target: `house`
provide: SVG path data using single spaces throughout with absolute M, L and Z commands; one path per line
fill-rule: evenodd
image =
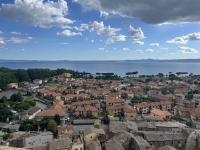
M 158 117 L 160 120 L 165 121 L 170 120 L 172 115 L 171 113 L 167 111 L 163 111 L 159 109 L 153 109 L 150 111 L 150 115 L 154 117 Z
M 18 89 L 18 83 L 11 83 L 7 85 L 7 88 L 10 89 Z
M 65 125 L 67 126 L 62 126 L 58 127 L 58 137 L 62 138 L 67 136 L 68 137 L 72 137 L 73 135 L 77 135 L 78 133 L 78 131 L 73 127 L 75 126 L 69 125 Z
M 62 101 L 58 103 L 51 107 L 36 114 L 36 118 L 40 118 L 38 119 L 44 118 L 55 117 L 57 115 L 63 118 L 65 115 L 65 107 L 63 102 Z
M 87 150 L 102 150 L 100 142 L 98 140 L 94 140 L 96 141 L 93 141 L 86 146 Z
M 33 107 L 27 110 L 20 115 L 21 117 L 21 119 L 31 119 L 35 118 L 35 117 L 38 113 L 42 111 L 42 109 L 36 106 L 34 107 Z
M 72 140 L 70 138 L 64 137 L 66 138 L 56 139 L 55 139 L 51 141 L 48 143 L 48 147 L 47 150 L 70 150 L 71 149 L 71 145 L 73 144 Z
M 72 74 L 70 73 L 64 73 L 63 76 L 65 78 L 71 78 L 72 76 Z
M 125 102 L 123 100 L 116 98 L 111 98 L 107 99 L 106 103 L 106 107 L 107 111 L 109 114 L 109 115 L 114 116 L 118 116 L 118 114 L 124 111 Z
M 139 136 L 135 135 L 132 134 L 125 131 L 123 132 L 118 134 L 113 137 L 105 143 L 105 149 L 108 150 L 130 150 L 128 149 L 133 150 L 153 150 L 150 145 L 146 140 Z
M 105 131 L 103 129 L 99 129 L 92 127 L 86 130 L 84 136 L 85 134 L 84 139 L 84 140 L 86 144 L 87 145 L 94 141 L 98 140 L 97 139 L 101 142 L 105 142 L 106 138 Z
M 22 148 L 18 148 L 5 146 L 0 146 L 0 150 L 27 150 L 29 149 Z
M 33 79 L 33 83 L 39 85 L 40 85 L 44 82 L 40 79 L 35 79 L 34 81 Z
M 163 131 L 170 132 L 168 131 L 177 132 L 182 132 L 183 130 L 184 129 L 188 127 L 184 124 L 179 122 L 165 121 L 163 122 L 159 122 L 155 123 L 155 127 L 156 127 L 158 131 Z
M 141 136 L 150 144 L 156 147 L 157 148 L 167 145 L 169 145 L 181 150 L 185 148 L 187 138 L 186 134 L 182 133 L 171 132 L 155 131 L 141 131 L 137 133 Z
M 50 132 L 27 132 L 23 134 L 22 134 L 19 136 L 13 139 L 11 139 L 10 144 L 10 146 L 22 148 L 30 148 L 41 145 L 45 145 L 49 142 L 53 140 L 53 134 Z
M 100 111 L 100 105 L 99 101 L 95 100 L 90 100 L 92 101 L 84 101 L 78 102 L 74 102 L 70 105 L 70 109 L 75 112 L 76 113 L 74 113 L 77 118 L 98 118 Z
M 136 105 L 135 107 L 138 112 L 139 113 L 143 113 L 145 114 L 150 112 L 150 110 L 156 108 L 154 109 L 158 109 L 166 111 L 170 111 L 172 108 L 172 103 L 170 102 L 164 101 L 160 101 L 162 102 L 144 102 Z
M 157 149 L 159 150 L 175 150 L 177 149 L 169 145 L 165 145 L 167 146 L 163 146 L 159 148 Z
M 135 120 L 137 116 L 137 111 L 133 108 L 127 105 L 125 106 L 124 107 L 124 113 L 126 120 Z
M 73 144 L 71 146 L 71 150 L 84 150 L 84 145 L 82 137 L 80 135 L 78 136 L 73 138 L 72 141 Z

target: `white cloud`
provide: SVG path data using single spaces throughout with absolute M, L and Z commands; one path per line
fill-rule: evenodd
M 99 48 L 99 50 L 104 52 L 108 52 L 108 50 L 104 48 Z
M 17 37 L 12 37 L 6 41 L 8 42 L 6 43 L 15 44 L 24 44 L 30 42 L 31 39 L 32 41 L 32 37 L 21 38 Z
M 158 43 L 151 43 L 150 46 L 155 47 L 159 47 L 161 45 Z
M 146 49 L 147 52 L 154 52 L 154 50 L 152 49 Z
M 79 27 L 75 26 L 74 29 L 80 32 L 83 32 L 89 30 L 89 25 L 87 24 L 81 24 Z
M 61 32 L 58 32 L 57 35 L 60 36 L 73 37 L 71 36 L 83 35 L 79 32 L 74 32 L 70 30 L 67 29 Z
M 117 34 L 118 31 L 119 33 L 120 29 L 118 28 L 114 28 L 109 25 L 108 26 L 104 25 L 104 23 L 102 20 L 101 22 L 95 21 L 91 22 L 93 23 L 87 24 L 82 24 L 78 27 L 74 27 L 75 29 L 76 30 L 80 32 L 88 31 L 92 32 L 96 32 L 97 35 L 108 36 L 113 36 Z
M 63 42 L 58 44 L 62 45 L 69 45 L 69 43 L 67 42 Z
M 13 4 L 2 4 L 1 8 L 0 9 L 0 17 L 4 17 L 4 18 L 16 21 L 24 22 L 25 23 L 35 27 L 47 28 L 54 27 L 63 27 L 72 23 L 73 23 L 73 21 L 65 17 L 68 13 L 68 9 L 67 2 L 64 0 L 51 1 L 51 0 L 45 1 L 47 0 L 15 0 Z
M 0 47 L 4 46 L 5 44 L 6 46 L 6 41 L 2 38 L 0 36 Z
M 118 28 L 113 28 L 109 25 L 110 26 L 105 26 L 103 22 L 102 21 L 100 22 L 95 21 L 88 27 L 90 27 L 90 31 L 94 31 L 99 35 L 107 36 L 111 36 L 116 35 L 117 32 L 121 30 Z
M 141 43 L 143 42 L 145 38 L 144 33 L 140 27 L 138 28 L 134 28 L 134 27 L 130 25 L 129 28 L 130 33 L 131 37 L 135 43 L 139 44 L 143 44 Z
M 9 32 L 13 35 L 22 35 L 22 33 L 21 32 L 17 32 L 13 31 L 15 32 Z
M 196 53 L 194 54 L 199 53 L 197 52 L 199 51 L 194 48 L 193 48 L 182 46 L 179 47 L 181 53 L 185 54 L 189 54 Z
M 186 44 L 190 41 L 200 41 L 200 32 L 195 32 L 197 33 L 192 33 L 182 36 L 173 38 L 173 39 L 167 41 L 167 43 L 172 44 Z
M 127 47 L 122 48 L 123 51 L 127 51 L 131 50 Z
M 94 43 L 96 41 L 92 40 L 91 39 L 91 43 Z
M 144 42 L 142 41 L 134 41 L 135 44 L 140 45 L 144 45 Z
M 138 18 L 138 19 L 150 24 L 175 23 L 196 22 L 200 22 L 200 1 L 198 0 L 180 0 L 182 1 L 174 0 L 153 0 L 155 1 L 149 0 L 74 0 L 74 2 L 76 2 L 80 4 L 85 10 L 96 10 L 100 12 L 102 16 L 114 15 L 118 15 L 124 17 L 129 17 Z
M 128 39 L 127 38 L 125 35 L 119 34 L 121 35 L 111 36 L 111 37 L 107 39 L 106 44 L 113 44 L 117 42 L 124 42 Z

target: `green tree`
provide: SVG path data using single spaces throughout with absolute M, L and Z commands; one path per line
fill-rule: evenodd
M 37 121 L 33 120 L 25 120 L 21 122 L 19 130 L 22 131 L 38 131 L 38 128 Z
M 56 121 L 51 119 L 51 120 L 48 121 L 47 130 L 53 133 L 54 137 L 58 137 L 57 136 L 58 129 Z
M 59 115 L 55 115 L 54 120 L 56 121 L 57 125 L 60 125 L 61 124 L 61 120 Z
M 0 100 L 0 103 L 4 103 L 8 100 L 7 97 L 3 96 Z
M 13 114 L 9 109 L 7 105 L 3 103 L 4 104 L 0 103 L 0 121 L 2 122 L 6 122 L 8 120 L 12 119 L 12 116 Z
M 21 93 L 16 93 L 18 94 L 14 94 L 10 97 L 10 101 L 16 102 L 20 102 L 23 101 L 23 95 L 22 97 Z
M 16 78 L 18 81 L 19 82 L 27 81 L 30 82 L 31 80 L 27 71 L 22 69 L 17 69 L 19 70 L 16 70 L 15 74 Z

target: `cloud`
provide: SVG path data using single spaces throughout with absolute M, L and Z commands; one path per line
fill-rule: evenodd
M 127 47 L 122 48 L 123 51 L 127 51 L 131 50 Z
M 74 27 L 74 29 L 80 32 L 88 31 L 93 32 L 94 32 L 98 35 L 107 36 L 113 36 L 117 34 L 118 31 L 119 33 L 120 29 L 118 28 L 114 28 L 109 25 L 107 27 L 102 20 L 101 22 L 95 21 L 91 22 L 93 23 L 86 24 L 82 24 L 78 27 Z
M 82 35 L 82 33 L 78 32 L 74 32 L 70 30 L 67 29 L 61 32 L 58 32 L 57 35 L 60 36 L 72 37 L 73 36 Z
M 44 0 L 15 0 L 13 4 L 2 4 L 0 8 L 0 17 L 16 21 L 24 22 L 25 23 L 35 27 L 47 28 L 54 27 L 63 27 L 65 26 L 73 23 L 73 21 L 65 17 L 68 13 L 68 9 L 67 2 L 64 0 L 51 1 L 49 0 L 48 1 Z
M 147 52 L 154 52 L 154 50 L 152 49 L 146 49 Z
M 9 32 L 13 35 L 22 35 L 22 33 L 21 32 L 17 32 L 13 31 L 15 32 Z
M 182 1 L 174 0 L 73 0 L 76 2 L 80 4 L 84 9 L 85 10 L 96 10 L 100 12 L 104 12 L 103 14 L 117 15 L 130 17 L 137 18 L 149 24 L 175 23 L 196 22 L 200 22 L 200 1 L 198 0 L 180 0 Z
M 200 32 L 195 32 L 197 33 L 192 33 L 182 36 L 173 38 L 173 39 L 166 41 L 167 43 L 172 44 L 186 44 L 190 41 L 200 41 Z
M 135 41 L 134 43 L 138 45 L 144 45 L 144 42 L 142 41 Z
M 99 35 L 107 36 L 111 36 L 116 35 L 117 32 L 121 30 L 118 28 L 114 28 L 109 25 L 110 26 L 105 26 L 103 22 L 102 21 L 100 22 L 94 21 L 89 27 L 90 31 L 94 31 Z
M 161 45 L 158 43 L 151 43 L 150 46 L 155 47 L 159 47 Z
M 99 48 L 100 51 L 104 52 L 108 52 L 108 50 L 104 48 Z
M 194 54 L 199 53 L 197 52 L 199 51 L 194 48 L 187 47 L 183 46 L 182 46 L 180 47 L 179 48 L 181 53 L 185 54 L 189 54 L 196 53 Z
M 67 42 L 63 42 L 58 44 L 62 45 L 69 45 L 69 43 Z
M 134 27 L 130 25 L 129 28 L 130 33 L 131 37 L 136 44 L 139 44 L 143 45 L 144 44 L 143 41 L 145 38 L 144 33 L 140 27 L 138 28 L 134 28 Z
M 5 44 L 6 46 L 6 41 L 2 38 L 0 36 L 0 47 L 4 46 Z
M 127 38 L 125 35 L 119 34 L 121 35 L 111 36 L 111 37 L 107 39 L 106 44 L 113 44 L 117 42 L 124 42 L 128 39 Z
M 0 30 L 0 34 L 3 34 L 3 31 Z
M 8 42 L 6 43 L 15 44 L 24 44 L 30 42 L 31 39 L 32 41 L 32 37 L 21 38 L 17 37 L 12 37 L 6 41 Z

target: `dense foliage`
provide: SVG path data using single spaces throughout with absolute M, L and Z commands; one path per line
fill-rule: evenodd
M 26 81 L 30 82 L 36 79 L 46 79 L 54 76 L 63 74 L 64 73 L 71 73 L 72 75 L 72 77 L 77 78 L 83 77 L 89 74 L 87 73 L 82 73 L 70 70 L 62 69 L 51 70 L 49 69 L 27 69 L 29 70 L 19 69 L 15 70 L 6 68 L 0 68 L 0 89 L 5 89 L 7 86 L 7 84 L 15 82 L 21 82 Z
M 11 119 L 13 114 L 10 110 L 6 104 L 2 103 L 0 103 L 0 122 L 5 122 Z

